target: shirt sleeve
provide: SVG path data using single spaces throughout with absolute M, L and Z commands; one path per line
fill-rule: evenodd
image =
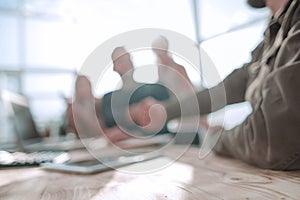
M 268 168 L 281 170 L 292 169 L 294 165 L 300 167 L 300 162 L 299 158 L 300 152 L 300 142 L 300 95 L 299 91 L 300 85 L 300 31 L 299 27 L 293 33 L 289 33 L 288 38 L 283 42 L 275 60 L 274 70 L 264 79 L 261 91 L 261 96 L 253 107 L 253 112 L 242 124 L 231 130 L 223 132 L 214 148 L 217 153 L 238 158 L 248 163 L 256 165 L 263 168 Z
M 244 101 L 244 96 L 248 78 L 247 67 L 248 66 L 244 66 L 244 67 L 237 69 L 230 74 L 225 80 L 214 87 L 209 89 L 206 89 L 195 94 L 199 105 L 200 115 L 203 115 L 220 109 L 229 104 L 231 104 Z M 181 114 L 180 102 L 177 100 L 166 106 L 167 118 L 169 120 L 180 116 Z M 188 114 L 189 116 L 196 115 L 199 113 L 193 113 L 198 111 L 198 109 L 190 108 Z M 190 96 L 183 100 L 184 104 L 189 104 L 195 96 Z
M 263 41 L 252 51 L 252 58 L 251 62 L 245 64 L 240 68 L 235 70 L 220 83 L 216 86 L 212 87 L 212 88 L 201 91 L 196 94 L 197 100 L 199 105 L 200 115 L 204 115 L 222 108 L 227 105 L 244 101 L 245 93 L 247 86 L 249 77 L 248 74 L 248 68 L 252 65 L 256 63 L 260 56 L 263 48 Z M 180 117 L 181 113 L 180 102 L 176 99 L 171 103 L 167 105 L 166 104 L 167 120 L 170 120 L 174 118 Z M 191 108 L 189 110 L 189 115 L 196 115 L 199 113 L 193 113 L 199 110 Z M 186 104 L 190 104 L 187 102 L 192 102 L 193 97 L 190 96 L 183 100 Z M 189 105 L 193 105 L 192 103 Z

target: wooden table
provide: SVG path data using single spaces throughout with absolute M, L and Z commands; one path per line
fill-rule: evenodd
M 50 200 L 55 199 L 76 199 L 80 200 L 89 199 L 170 199 L 300 199 L 300 171 L 288 172 L 282 172 L 259 169 L 243 163 L 237 160 L 219 157 L 212 153 L 202 161 L 198 157 L 199 148 L 190 148 L 181 158 L 172 164 L 160 170 L 149 173 L 138 174 L 126 173 L 116 170 L 109 171 L 92 175 L 83 175 L 46 171 L 40 168 L 24 168 L 0 170 L 0 200 L 10 199 L 14 200 L 25 199 L 33 200 L 38 199 Z M 165 153 L 167 156 L 129 166 L 123 167 L 122 170 L 128 170 L 145 168 L 172 161 L 174 153 L 182 150 L 181 146 L 175 146 Z

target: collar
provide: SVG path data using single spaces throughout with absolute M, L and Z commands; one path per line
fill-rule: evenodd
M 291 1 L 288 1 L 286 5 L 280 9 L 272 16 L 271 21 L 271 22 L 275 23 L 279 23 L 281 25 L 283 22 L 285 14 L 287 11 L 289 7 L 293 0 L 289 0 Z

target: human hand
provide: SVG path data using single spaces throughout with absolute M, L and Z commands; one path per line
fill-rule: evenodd
M 140 103 L 138 104 L 132 105 L 129 110 L 129 118 L 135 123 L 145 130 L 145 132 L 157 133 L 158 132 L 162 129 L 166 122 L 167 115 L 164 106 L 160 103 L 151 98 L 147 98 Z
M 175 62 L 169 52 L 169 43 L 167 38 L 163 36 L 158 36 L 152 43 L 152 49 L 155 54 L 156 54 L 157 58 L 158 69 L 160 78 L 161 81 L 172 80 L 177 76 L 179 75 L 183 77 L 188 83 L 192 83 L 191 82 L 186 72 L 185 68 L 181 65 Z M 172 70 L 165 68 L 168 67 L 174 70 L 174 73 Z

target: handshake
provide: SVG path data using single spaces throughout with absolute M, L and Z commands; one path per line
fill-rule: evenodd
M 124 47 L 117 47 L 112 54 L 112 58 L 114 66 L 114 70 L 121 76 L 123 83 L 121 90 L 116 91 L 104 96 L 103 102 L 108 102 L 103 104 L 102 108 L 103 112 L 102 116 L 104 119 L 108 116 L 112 121 L 105 130 L 104 133 L 112 143 L 142 134 L 149 135 L 156 135 L 154 134 L 169 132 L 166 127 L 168 121 L 175 118 L 186 118 L 186 116 L 194 116 L 192 123 L 192 132 L 196 132 L 199 125 L 199 114 L 198 103 L 195 90 L 188 76 L 184 67 L 175 62 L 168 50 L 169 48 L 168 40 L 164 36 L 159 36 L 152 44 L 152 50 L 156 56 L 157 60 L 158 78 L 158 83 L 154 84 L 143 84 L 135 82 L 133 75 L 134 70 L 130 55 Z M 209 126 L 206 122 L 205 126 Z
M 130 123 L 134 123 L 140 126 L 145 132 L 154 133 L 158 133 L 165 125 L 167 121 L 167 114 L 164 105 L 160 102 L 155 101 L 153 98 L 150 97 L 137 104 L 130 106 L 128 114 L 127 119 Z

